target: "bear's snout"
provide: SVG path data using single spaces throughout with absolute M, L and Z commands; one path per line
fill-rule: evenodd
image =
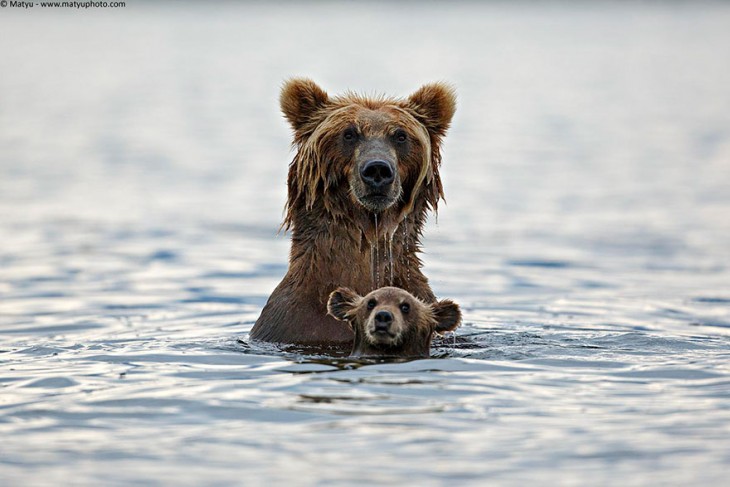
M 389 311 L 381 310 L 376 313 L 374 317 L 374 326 L 375 332 L 389 332 L 390 326 L 394 319 L 393 315 Z
M 371 190 L 381 192 L 387 190 L 390 185 L 395 181 L 395 170 L 389 162 L 381 160 L 371 160 L 362 165 L 360 172 L 360 176 L 362 180 Z
M 365 333 L 369 342 L 374 345 L 385 346 L 394 346 L 401 338 L 404 323 L 396 319 L 396 316 L 389 310 L 380 308 L 375 310 L 368 321 L 369 321 L 365 328 Z
M 393 205 L 398 199 L 401 193 L 398 155 L 390 140 L 381 134 L 371 134 L 362 140 L 354 152 L 355 163 L 350 176 L 350 186 L 351 192 L 358 202 L 370 211 L 381 212 Z

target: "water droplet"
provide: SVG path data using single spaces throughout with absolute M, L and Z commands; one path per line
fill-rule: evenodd
M 379 271 L 380 267 L 379 250 L 379 236 L 378 221 L 378 217 L 377 213 L 374 214 L 375 234 L 375 267 L 375 284 L 374 288 L 376 289 L 380 287 L 380 280 Z
M 371 242 L 370 246 L 371 260 L 371 286 L 374 290 L 375 288 L 375 269 L 376 265 L 375 258 L 375 248 L 372 242 Z
M 394 270 L 393 247 L 393 238 L 396 230 L 392 230 L 394 231 L 387 235 L 388 241 L 388 255 L 389 259 L 390 279 L 390 286 L 393 286 L 394 278 Z
M 409 248 L 408 233 L 408 220 L 406 216 L 403 221 L 403 252 L 402 259 L 403 265 L 406 270 L 406 279 L 404 287 L 408 287 L 410 280 L 410 267 L 408 261 Z

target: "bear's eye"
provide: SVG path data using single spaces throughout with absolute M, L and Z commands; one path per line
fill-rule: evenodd
M 370 299 L 367 304 L 367 309 L 371 310 L 374 309 L 377 303 L 378 302 L 374 299 Z
M 409 313 L 410 309 L 410 305 L 407 303 L 402 303 L 400 306 L 400 310 L 401 310 L 403 314 L 405 314 Z
M 405 143 L 408 139 L 407 133 L 403 130 L 402 129 L 395 132 L 395 139 L 397 143 L 401 144 Z
M 357 140 L 358 136 L 357 132 L 356 130 L 352 128 L 347 128 L 343 133 L 343 139 L 347 142 L 353 142 Z

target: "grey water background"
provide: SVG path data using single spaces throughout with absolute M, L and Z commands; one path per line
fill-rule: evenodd
M 726 485 L 730 456 L 730 5 L 710 2 L 275 3 L 127 3 L 126 9 L 0 9 L 0 484 L 5 485 L 329 485 L 333 484 L 506 485 Z M 425 229 L 425 269 L 437 294 L 460 302 L 466 322 L 456 336 L 436 343 L 432 359 L 397 363 L 364 363 L 249 343 L 246 336 L 268 295 L 286 270 L 288 237 L 277 233 L 284 203 L 290 135 L 277 107 L 281 80 L 294 75 L 309 75 L 333 94 L 348 89 L 405 96 L 429 80 L 451 81 L 459 93 L 459 107 L 444 148 L 443 176 L 448 202 Z

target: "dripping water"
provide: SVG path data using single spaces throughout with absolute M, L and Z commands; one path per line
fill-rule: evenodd
M 408 243 L 408 219 L 404 219 L 403 222 L 403 266 L 406 270 L 406 280 L 405 285 L 406 287 L 410 284 L 411 280 L 411 267 L 408 263 L 408 250 L 409 252 Z
M 378 220 L 378 216 L 375 212 L 374 217 L 375 232 L 374 245 L 374 261 L 373 265 L 374 275 L 374 284 L 373 288 L 376 289 L 380 287 L 380 280 L 379 271 L 380 267 L 379 250 L 379 237 Z M 371 248 L 372 250 L 372 243 Z
M 377 289 L 381 286 L 380 273 L 381 264 L 380 257 L 380 243 L 378 213 L 373 213 L 375 232 L 375 237 L 370 245 L 371 259 L 371 271 L 372 269 L 371 280 L 373 289 Z M 396 227 L 391 233 L 385 232 L 383 238 L 383 255 L 385 262 L 387 258 L 387 270 L 384 266 L 384 280 L 388 279 L 388 285 L 393 286 L 395 281 L 394 272 L 395 267 L 393 249 L 393 242 L 397 229 Z M 404 237 L 406 253 L 408 248 L 407 239 L 407 232 L 404 225 Z M 408 269 L 406 256 L 404 253 L 403 258 L 403 265 Z M 408 270 L 408 276 L 410 276 L 410 271 Z
M 375 248 L 373 244 L 371 242 L 370 246 L 371 262 L 371 283 L 372 289 L 375 289 L 375 278 L 376 280 L 375 273 L 376 262 L 375 259 Z
M 390 280 L 389 285 L 393 287 L 394 277 L 394 272 L 393 249 L 393 238 L 395 233 L 395 229 L 389 235 L 385 234 L 388 239 L 388 257 L 389 261 L 390 277 L 389 275 Z

